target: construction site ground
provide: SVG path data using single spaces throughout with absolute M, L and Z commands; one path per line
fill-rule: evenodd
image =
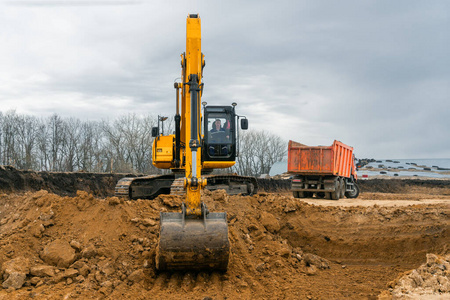
M 403 183 L 398 180 L 380 180 L 361 182 L 361 193 L 358 199 L 342 199 L 338 201 L 318 199 L 295 199 L 286 189 L 275 192 L 262 191 L 252 196 L 228 196 L 223 191 L 205 192 L 203 198 L 211 212 L 227 211 L 231 249 L 230 265 L 227 272 L 171 272 L 157 273 L 154 260 L 159 231 L 159 212 L 164 211 L 179 211 L 182 197 L 166 195 L 152 200 L 125 201 L 111 196 L 115 178 L 71 173 L 58 177 L 58 173 L 45 174 L 47 182 L 41 181 L 42 188 L 24 179 L 24 174 L 5 176 L 19 171 L 2 169 L 0 179 L 4 187 L 0 195 L 0 254 L 1 276 L 0 299 L 308 299 L 377 299 L 426 297 L 450 297 L 449 269 L 450 213 L 450 181 L 415 181 Z M 427 278 L 423 273 L 427 265 L 430 276 L 438 275 L 435 286 L 426 286 Z M 408 278 L 415 272 L 421 274 L 423 289 L 418 291 L 421 283 Z M 53 182 L 65 176 L 73 179 L 60 183 L 70 185 L 65 188 Z M 14 180 L 22 180 L 22 184 L 15 185 Z

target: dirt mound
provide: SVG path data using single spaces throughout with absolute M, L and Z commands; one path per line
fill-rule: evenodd
M 54 299 L 69 298 L 146 299 L 224 299 L 253 298 L 257 299 L 328 298 L 375 298 L 398 274 L 419 265 L 426 253 L 444 254 L 449 240 L 450 208 L 443 204 L 407 206 L 401 209 L 375 206 L 369 207 L 322 207 L 308 204 L 285 194 L 260 193 L 254 196 L 228 196 L 223 191 L 205 192 L 203 199 L 211 211 L 226 211 L 232 248 L 231 258 L 228 272 L 192 272 L 156 273 L 154 265 L 155 249 L 159 232 L 159 211 L 179 211 L 181 198 L 174 196 L 161 196 L 154 200 L 124 201 L 115 197 L 97 198 L 81 190 L 73 197 L 64 197 L 43 191 L 20 194 L 0 194 L 0 259 L 2 282 L 0 299 Z
M 379 299 L 445 299 L 450 299 L 450 255 L 446 255 L 445 257 L 433 254 L 426 254 L 427 262 L 416 269 L 409 271 L 399 279 L 394 281 L 389 284 L 390 290 L 382 293 Z

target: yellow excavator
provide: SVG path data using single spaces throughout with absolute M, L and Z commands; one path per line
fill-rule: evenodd
M 234 165 L 238 150 L 238 138 L 239 132 L 237 124 L 245 131 L 248 127 L 247 117 L 237 115 L 235 111 L 236 102 L 229 106 L 208 106 L 206 102 L 201 102 L 204 85 L 202 81 L 205 62 L 201 49 L 201 22 L 198 14 L 192 14 L 187 17 L 186 34 L 186 52 L 181 55 L 181 82 L 173 84 L 176 90 L 176 113 L 174 119 L 175 127 L 174 134 L 165 135 L 162 131 L 165 117 L 158 117 L 158 127 L 152 128 L 153 144 L 152 163 L 158 168 L 172 170 L 171 174 L 123 178 L 117 183 L 115 194 L 133 199 L 152 199 L 161 194 L 183 195 L 185 199 L 180 213 L 160 212 L 160 235 L 156 258 L 157 270 L 193 270 L 208 269 L 225 271 L 228 265 L 230 250 L 226 212 L 209 212 L 206 206 L 201 200 L 201 191 L 205 188 L 210 190 L 225 189 L 228 194 L 252 194 L 257 192 L 257 178 L 230 174 L 211 174 L 215 168 L 228 168 Z

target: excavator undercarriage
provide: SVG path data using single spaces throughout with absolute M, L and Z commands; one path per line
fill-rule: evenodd
M 115 196 L 122 197 L 126 197 L 130 199 L 153 199 L 162 194 L 167 194 L 184 196 L 186 193 L 184 187 L 184 177 L 179 177 L 175 174 L 169 174 L 167 175 L 152 175 L 140 177 L 126 177 L 119 180 L 115 188 Z M 257 181 L 255 177 L 245 176 L 240 176 L 232 174 L 227 175 L 209 175 L 203 176 L 207 181 L 207 185 L 205 188 L 211 191 L 222 189 L 226 191 L 228 195 L 235 195 L 239 194 L 246 195 L 252 195 L 257 193 L 258 187 Z

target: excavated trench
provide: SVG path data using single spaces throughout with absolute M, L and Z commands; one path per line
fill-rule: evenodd
M 450 239 L 449 222 L 450 211 L 448 203 L 424 207 L 420 205 L 413 206 L 388 208 L 382 207 L 373 207 L 341 209 L 339 207 L 331 208 L 306 207 L 301 211 L 284 217 L 280 235 L 288 240 L 293 247 L 299 247 L 306 251 L 337 261 L 342 261 L 348 264 L 392 264 L 413 265 L 422 262 L 427 253 L 442 253 L 446 251 Z

